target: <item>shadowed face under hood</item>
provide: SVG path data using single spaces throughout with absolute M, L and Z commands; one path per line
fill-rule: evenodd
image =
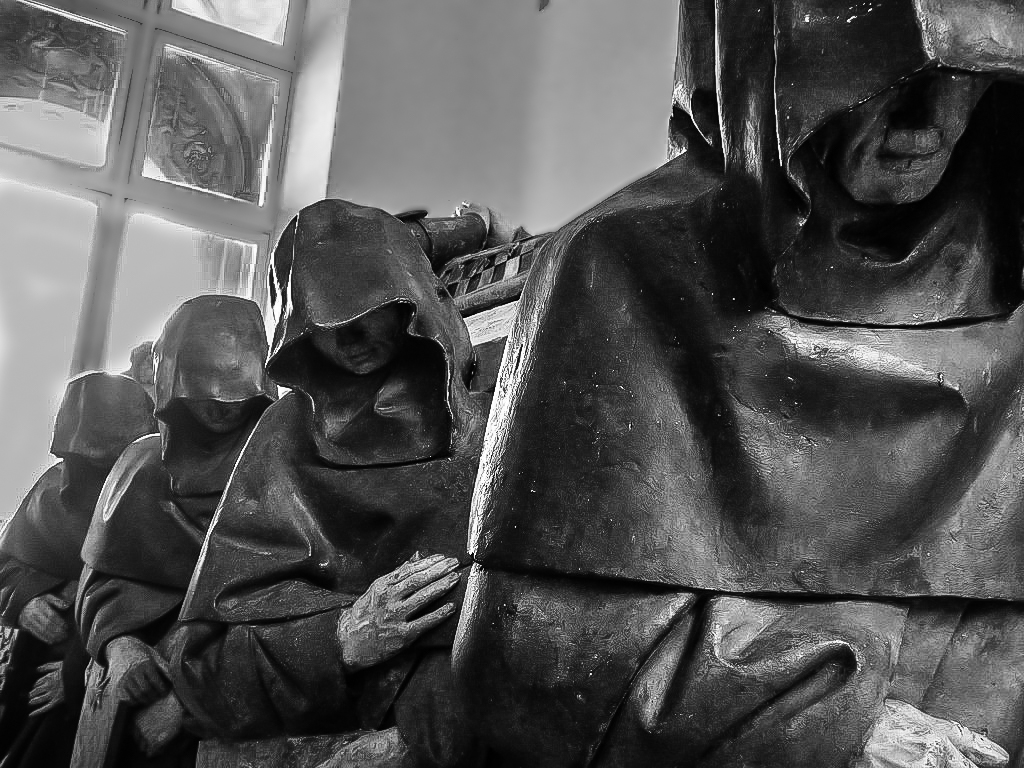
M 473 353 L 466 326 L 406 225 L 385 212 L 330 198 L 303 209 L 285 229 L 275 253 L 272 279 L 277 323 L 267 371 L 277 382 L 304 393 L 310 409 L 311 429 L 321 458 L 335 465 L 399 464 L 432 458 L 450 449 L 465 429 L 468 393 L 465 385 L 472 373 Z M 341 367 L 319 348 L 314 339 L 341 337 L 385 314 L 399 319 L 395 358 L 365 374 Z
M 981 318 L 1008 313 L 1020 302 L 1019 175 L 1022 76 L 1024 72 L 1024 20 L 1009 0 L 871 0 L 853 3 L 816 0 L 682 0 L 670 153 L 691 151 L 738 181 L 762 215 L 761 236 L 778 308 L 799 317 L 868 325 L 916 325 Z M 868 109 L 898 91 L 926 90 L 930 82 L 947 83 L 954 79 L 968 82 L 981 97 L 961 138 L 941 137 L 955 146 L 939 185 L 922 197 L 884 202 L 860 200 L 838 181 L 835 123 L 853 110 Z M 899 116 L 883 115 L 894 129 Z
M 186 301 L 171 315 L 154 347 L 157 416 L 163 441 L 163 458 L 176 492 L 185 495 L 220 493 L 223 488 L 238 453 L 259 417 L 276 397 L 276 387 L 265 374 L 264 367 L 268 346 L 261 312 L 254 302 L 233 296 L 205 295 Z M 216 430 L 195 415 L 200 408 L 208 411 L 207 419 L 217 418 L 220 411 L 229 411 L 232 422 Z

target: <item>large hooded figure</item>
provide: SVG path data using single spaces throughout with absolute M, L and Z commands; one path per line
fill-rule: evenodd
M 1021 165 L 1024 23 L 1018 3 L 794 0 L 686 0 L 673 141 L 684 154 L 568 225 L 549 242 L 527 286 L 501 372 L 477 484 L 470 545 L 476 560 L 455 648 L 456 674 L 485 739 L 514 766 L 770 766 L 832 768 L 851 765 L 997 766 L 1024 752 L 1024 320 L 1021 307 Z
M 183 634 L 173 666 L 187 708 L 214 733 L 235 738 L 373 731 L 368 737 L 391 765 L 475 765 L 479 756 L 458 700 L 451 692 L 450 649 L 456 624 L 454 603 L 435 604 L 457 586 L 468 556 L 465 550 L 470 500 L 490 397 L 467 390 L 474 358 L 465 325 L 406 226 L 382 211 L 327 199 L 302 210 L 285 231 L 275 254 L 273 294 L 279 315 L 267 370 L 275 381 L 293 390 L 268 410 L 242 454 L 214 522 L 182 612 Z
M 0 734 L 6 754 L 2 766 L 59 766 L 70 761 L 84 690 L 85 653 L 70 611 L 83 565 L 80 552 L 102 485 L 119 455 L 135 440 L 156 430 L 152 401 L 138 382 L 121 375 L 90 371 L 69 381 L 55 423 L 51 452 L 61 460 L 42 475 L 0 535 L 0 622 L 20 629 L 5 673 Z M 45 673 L 31 690 L 41 665 Z M 26 720 L 30 708 L 38 713 Z
M 156 410 L 160 433 L 134 443 L 116 464 L 104 486 L 81 554 L 85 562 L 77 603 L 77 616 L 88 653 L 103 665 L 118 664 L 117 656 L 125 656 L 122 667 L 151 665 L 154 675 L 138 669 L 120 692 L 136 705 L 151 704 L 167 691 L 158 677 L 160 662 L 151 657 L 175 623 L 208 528 L 234 465 L 257 421 L 276 396 L 276 389 L 263 372 L 268 348 L 261 311 L 254 302 L 233 296 L 205 295 L 187 301 L 171 315 L 154 347 Z M 128 732 L 117 765 L 148 765 Z M 148 751 L 160 752 L 160 745 L 140 727 L 140 740 Z M 156 758 L 171 763 L 184 757 Z M 185 747 L 172 755 L 190 751 Z

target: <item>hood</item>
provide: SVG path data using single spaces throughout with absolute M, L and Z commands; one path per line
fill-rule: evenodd
M 185 302 L 171 315 L 154 347 L 156 394 L 156 415 L 160 423 L 165 467 L 171 476 L 172 490 L 179 495 L 220 494 L 239 452 L 260 415 L 276 399 L 276 388 L 266 375 L 264 367 L 268 346 L 261 312 L 254 302 L 233 296 L 203 295 Z M 191 416 L 184 403 L 189 400 L 249 403 L 248 418 L 236 429 L 226 434 L 212 434 Z
M 51 454 L 63 459 L 84 459 L 109 469 L 124 449 L 136 439 L 156 431 L 152 402 L 141 385 L 125 375 L 102 372 L 87 372 L 72 378 L 67 385 L 56 419 L 51 447 Z
M 277 320 L 267 371 L 276 382 L 305 394 L 314 437 L 322 459 L 337 465 L 395 464 L 432 458 L 458 442 L 467 425 L 467 383 L 472 373 L 474 355 L 466 326 L 406 224 L 384 211 L 330 198 L 303 209 L 287 227 L 274 253 L 272 277 Z M 407 309 L 406 342 L 400 357 L 378 376 L 356 376 L 333 365 L 314 348 L 311 338 L 315 331 L 337 329 L 378 309 L 395 303 Z
M 692 153 L 697 162 L 717 167 L 760 219 L 756 238 L 777 310 L 798 318 L 870 326 L 905 326 L 970 321 L 1009 314 L 1021 301 L 1021 168 L 1024 146 L 1019 128 L 1024 112 L 1024 17 L 1006 0 L 683 0 L 669 154 Z M 875 205 L 856 202 L 834 179 L 811 139 L 835 119 L 894 86 L 936 70 L 973 74 L 992 83 L 974 110 L 938 185 L 926 197 L 908 203 Z

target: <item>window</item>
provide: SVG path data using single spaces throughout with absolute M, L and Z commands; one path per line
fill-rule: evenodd
M 130 347 L 157 334 L 171 308 L 200 292 L 227 292 L 264 302 L 263 279 L 271 237 L 280 217 L 280 181 L 287 114 L 306 0 L 0 0 L 0 176 L 87 201 L 94 219 L 85 246 L 65 251 L 67 274 L 86 275 L 71 370 L 126 367 Z M 56 216 L 44 226 L 64 226 L 68 219 Z
M 169 312 L 186 299 L 203 292 L 221 292 L 253 298 L 263 305 L 270 239 L 292 197 L 322 197 L 325 190 L 304 188 L 304 178 L 280 183 L 297 56 L 309 8 L 320 26 L 335 32 L 343 26 L 345 10 L 333 11 L 339 0 L 0 0 L 0 225 L 5 244 L 0 257 L 0 427 L 8 437 L 0 454 L 0 519 L 7 516 L 48 463 L 49 433 L 69 371 L 127 368 L 130 349 L 142 340 L 155 338 Z M 322 107 L 323 70 L 298 89 L 299 111 L 305 115 L 295 136 L 306 147 L 299 177 L 329 155 L 334 113 L 309 117 Z M 319 43 L 314 59 L 337 47 L 329 66 L 340 84 L 340 43 L 332 36 Z

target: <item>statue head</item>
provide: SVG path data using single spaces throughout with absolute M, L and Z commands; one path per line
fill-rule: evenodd
M 829 169 L 831 175 L 856 202 L 877 205 L 914 203 L 922 200 L 936 188 L 949 165 L 954 149 L 964 133 L 975 107 L 990 84 L 989 80 L 978 75 L 951 70 L 933 69 L 893 86 L 832 120 L 810 139 L 816 154 Z
M 1019 128 L 1024 109 L 1024 19 L 1011 0 L 879 0 L 853 4 L 831 0 L 682 0 L 674 109 L 670 132 L 672 153 L 690 152 L 703 164 L 720 167 L 756 216 L 766 289 L 779 309 L 799 317 L 874 325 L 912 325 L 1005 314 L 1021 302 L 1022 253 L 1019 220 L 1024 210 L 1024 139 Z
M 239 297 L 220 295 L 204 295 L 185 301 L 168 319 L 154 348 L 156 391 L 156 416 L 162 423 L 165 440 L 170 440 L 170 426 L 180 429 L 196 427 L 215 436 L 233 432 L 269 405 L 276 395 L 276 389 L 266 376 L 264 367 L 268 346 L 261 312 L 254 302 Z
M 408 325 L 409 313 L 408 307 L 396 302 L 379 307 L 336 328 L 316 328 L 310 337 L 314 347 L 334 365 L 346 372 L 355 375 L 368 375 L 379 371 L 397 358 L 407 337 L 405 330 Z
M 123 372 L 147 388 L 151 388 L 154 384 L 155 376 L 153 358 L 154 341 L 144 341 L 132 349 L 130 355 L 130 368 Z
M 933 184 L 926 183 L 947 160 L 980 98 L 993 80 L 1024 80 L 1024 21 L 1011 0 L 885 0 L 856 4 L 831 0 L 682 0 L 670 149 L 672 156 L 703 145 L 719 152 L 728 167 L 761 178 L 779 168 L 799 187 L 791 161 L 815 134 L 827 128 L 832 140 L 852 140 L 861 130 L 865 154 L 876 140 L 883 156 L 907 153 L 906 141 L 920 141 L 912 162 L 914 180 L 897 166 L 859 164 L 853 147 L 842 176 L 858 191 L 881 182 L 896 191 L 903 187 L 912 199 Z M 880 132 L 894 127 L 889 147 Z M 929 121 L 942 123 L 924 127 L 937 130 L 921 132 L 919 124 Z M 926 151 L 935 142 L 940 146 L 934 154 Z M 870 172 L 875 181 L 868 184 L 864 174 Z M 900 181 L 882 182 L 883 175 Z M 892 201 L 903 202 L 902 191 Z M 872 190 L 887 197 L 885 189 Z M 898 133 L 909 128 L 917 133 Z

